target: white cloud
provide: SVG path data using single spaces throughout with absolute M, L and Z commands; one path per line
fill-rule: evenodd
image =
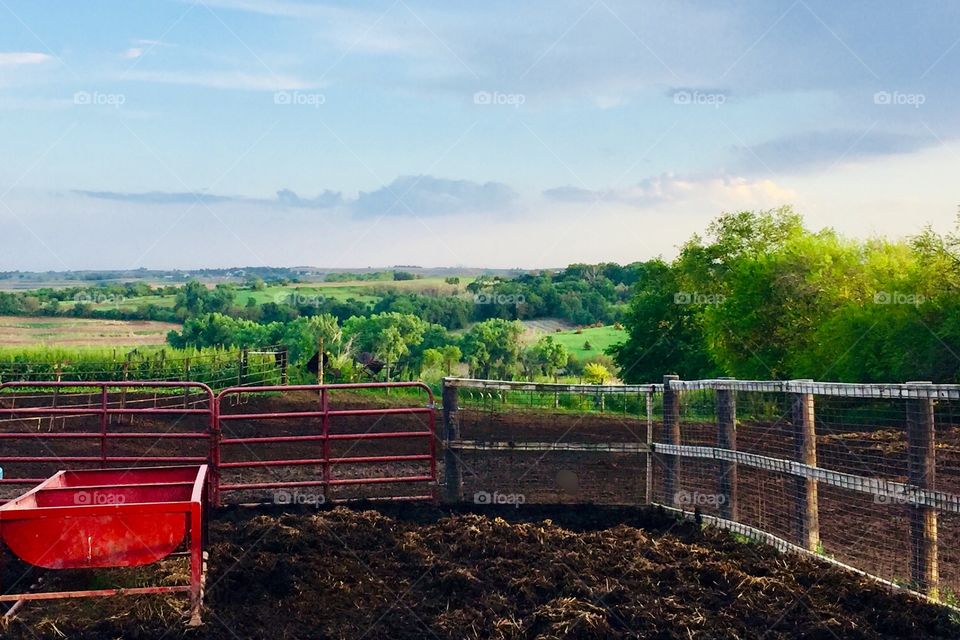
M 226 90 L 265 91 L 297 90 L 315 88 L 314 84 L 298 77 L 281 74 L 276 75 L 235 71 L 192 72 L 178 71 L 147 71 L 135 70 L 124 75 L 124 79 L 137 81 L 196 86 Z
M 128 49 L 124 52 L 123 57 L 127 59 L 135 59 L 139 58 L 144 54 L 144 50 L 139 47 L 133 47 Z
M 0 52 L 0 66 L 13 66 L 44 63 L 52 60 L 52 56 L 43 53 L 33 52 Z
M 768 179 L 756 179 L 740 176 L 680 176 L 669 173 L 649 178 L 628 187 L 597 190 L 574 187 L 561 187 L 545 190 L 544 195 L 553 201 L 581 204 L 588 204 L 594 202 L 617 203 L 640 208 L 667 203 L 698 202 L 712 202 L 732 207 L 769 206 L 791 202 L 797 195 L 794 191 Z

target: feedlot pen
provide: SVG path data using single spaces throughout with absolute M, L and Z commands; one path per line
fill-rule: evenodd
M 440 400 L 423 384 L 235 388 L 218 393 L 196 383 L 55 383 L 7 384 L 0 388 L 0 434 L 3 498 L 10 498 L 59 469 L 208 462 L 220 503 L 268 502 L 283 506 L 314 506 L 339 500 L 431 500 L 517 508 L 535 504 L 652 505 L 727 528 L 785 550 L 804 551 L 955 604 L 959 588 L 958 553 L 960 542 L 960 422 L 956 418 L 960 386 L 919 384 L 878 385 L 718 380 L 681 381 L 669 376 L 660 384 L 627 386 L 561 385 L 458 379 L 445 379 Z

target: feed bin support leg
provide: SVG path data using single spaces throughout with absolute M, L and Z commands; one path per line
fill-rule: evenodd
M 190 516 L 190 553 L 191 575 L 190 606 L 190 613 L 189 626 L 198 626 L 202 624 L 201 615 L 203 588 L 203 525 L 202 510 L 200 506 L 194 504 Z

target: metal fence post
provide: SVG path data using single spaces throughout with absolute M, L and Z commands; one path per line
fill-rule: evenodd
M 718 425 L 717 438 L 717 448 L 736 451 L 736 408 L 735 391 L 729 388 L 725 388 L 721 386 L 716 389 L 716 413 Z M 720 460 L 718 491 L 723 500 L 719 504 L 719 511 L 720 517 L 729 520 L 737 520 L 738 516 L 737 497 L 737 478 L 738 474 L 737 463 L 733 461 Z M 719 378 L 723 380 L 733 380 L 733 378 Z
M 915 396 L 912 392 L 907 402 L 908 481 L 912 488 L 928 491 L 935 491 L 935 436 L 934 399 L 930 389 L 925 388 L 931 382 L 907 382 L 918 387 Z M 912 505 L 908 508 L 910 513 L 911 579 L 918 589 L 935 599 L 939 597 L 937 512 L 933 507 Z
M 289 382 L 288 371 L 288 350 L 282 346 L 279 352 L 280 358 L 281 380 L 281 385 L 287 386 Z
M 795 459 L 806 465 L 816 466 L 817 462 L 814 395 L 810 393 L 791 393 L 792 417 Z M 812 478 L 796 477 L 794 481 L 796 489 L 796 534 L 801 546 L 809 551 L 816 553 L 820 546 L 817 481 Z M 799 380 L 796 382 L 812 382 L 812 380 Z
M 460 438 L 460 428 L 458 416 L 458 388 L 444 379 L 442 390 L 442 409 L 444 448 L 445 501 L 451 503 L 461 502 L 462 498 L 462 473 L 456 451 L 454 450 L 455 444 Z
M 679 381 L 679 376 L 670 374 L 663 377 L 663 404 L 664 438 L 666 445 L 681 445 L 680 422 L 680 407 L 678 391 L 671 387 L 671 381 Z M 672 507 L 677 501 L 677 493 L 680 457 L 676 455 L 667 455 L 663 457 L 665 499 Z

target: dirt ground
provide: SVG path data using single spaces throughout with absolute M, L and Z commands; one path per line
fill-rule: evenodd
M 469 508 L 453 512 L 425 506 L 395 505 L 369 510 L 361 506 L 283 513 L 273 510 L 237 508 L 220 511 L 212 524 L 204 627 L 189 631 L 182 626 L 183 600 L 144 597 L 26 606 L 3 634 L 10 638 L 276 638 L 683 638 L 957 638 L 960 626 L 948 611 L 809 560 L 779 554 L 765 546 L 739 543 L 725 534 L 674 521 L 657 511 L 634 508 Z M 72 573 L 69 585 L 103 584 L 104 579 Z M 13 561 L 6 564 L 5 584 L 22 568 Z

